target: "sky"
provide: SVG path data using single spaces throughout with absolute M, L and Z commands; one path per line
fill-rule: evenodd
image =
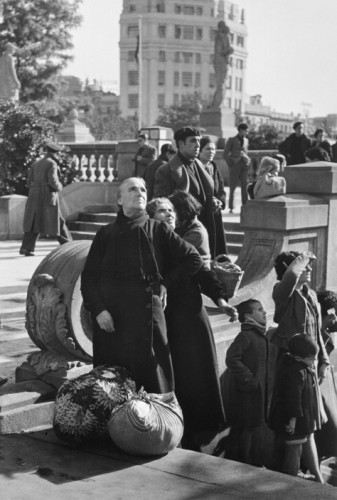
M 248 50 L 246 91 L 248 95 L 262 94 L 263 105 L 269 105 L 276 111 L 287 113 L 301 113 L 309 109 L 309 116 L 319 116 L 337 112 L 337 95 L 334 91 L 337 78 L 337 66 L 334 52 L 337 48 L 337 0 L 259 0 L 238 0 L 233 2 L 245 9 L 248 34 L 247 46 Z M 74 47 L 73 52 L 74 60 L 63 73 L 91 80 L 96 79 L 114 90 L 119 92 L 119 18 L 122 10 L 123 0 L 84 0 L 81 9 L 83 20 L 82 26 L 73 32 Z

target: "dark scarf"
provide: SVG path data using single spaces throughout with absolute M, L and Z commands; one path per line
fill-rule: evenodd
M 120 211 L 117 215 L 115 226 L 119 234 L 115 239 L 115 258 L 114 273 L 115 277 L 131 277 L 145 281 L 149 284 L 159 283 L 162 279 L 157 264 L 152 243 L 152 236 L 154 221 L 150 220 L 148 215 L 144 212 L 139 216 L 133 219 L 127 217 Z

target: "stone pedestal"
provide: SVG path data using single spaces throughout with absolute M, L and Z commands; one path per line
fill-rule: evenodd
M 203 110 L 200 115 L 200 127 L 206 129 L 206 134 L 215 136 L 219 138 L 226 138 L 236 135 L 237 131 L 235 124 L 235 116 L 232 110 L 224 107 L 218 108 L 211 108 L 211 107 Z
M 25 208 L 27 197 L 19 195 L 8 195 L 0 197 L 0 240 L 15 239 L 22 239 L 23 233 L 23 221 Z
M 135 175 L 135 164 L 134 159 L 138 148 L 136 140 L 125 140 L 123 141 L 119 141 L 116 150 L 117 155 L 118 175 L 118 181 L 122 182 L 124 180 Z
M 64 143 L 68 142 L 83 143 L 94 142 L 95 140 L 90 132 L 88 127 L 82 122 L 78 119 L 78 113 L 76 110 L 72 110 L 69 114 L 67 119 L 60 128 L 57 134 L 57 138 L 58 142 Z

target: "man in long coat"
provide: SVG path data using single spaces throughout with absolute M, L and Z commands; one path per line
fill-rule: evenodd
M 304 126 L 303 122 L 299 121 L 293 124 L 294 133 L 287 137 L 284 141 L 279 144 L 279 149 L 280 153 L 286 156 L 287 164 L 290 165 L 295 165 L 305 163 L 305 153 L 312 145 L 311 139 L 304 134 Z
M 154 197 L 167 197 L 176 190 L 187 192 L 194 196 L 202 206 L 202 210 L 198 218 L 204 225 L 208 232 L 211 255 L 213 259 L 215 257 L 216 241 L 216 223 L 214 216 L 216 205 L 214 199 L 214 182 L 211 176 L 207 172 L 201 162 L 197 157 L 200 149 L 200 133 L 197 129 L 190 127 L 184 127 L 175 132 L 174 137 L 178 150 L 177 154 L 172 157 L 169 162 L 158 168 L 155 176 Z
M 29 189 L 28 199 L 26 204 L 23 224 L 24 234 L 20 251 L 20 255 L 30 256 L 34 255 L 35 246 L 40 233 L 53 236 L 62 244 L 72 240 L 72 237 L 61 215 L 59 204 L 59 193 L 63 187 L 59 179 L 59 169 L 54 157 L 54 154 L 63 148 L 59 145 L 50 142 L 45 146 L 46 152 L 44 157 L 34 162 L 28 175 L 27 185 Z

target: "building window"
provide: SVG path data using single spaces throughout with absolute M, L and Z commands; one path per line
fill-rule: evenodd
M 196 15 L 202 16 L 203 14 L 203 8 L 199 6 L 197 6 L 196 9 Z
M 200 72 L 196 72 L 195 75 L 195 87 L 200 87 L 201 83 L 201 74 Z
M 127 28 L 127 36 L 130 38 L 137 37 L 138 33 L 138 25 L 129 25 Z
M 183 14 L 186 15 L 194 15 L 195 11 L 195 10 L 194 6 L 183 6 Z
M 192 26 L 183 26 L 183 39 L 186 40 L 193 40 L 194 36 L 194 27 Z
M 241 100 L 239 99 L 235 99 L 235 110 L 239 110 L 240 112 L 241 108 Z
M 135 12 L 136 10 L 136 5 L 131 4 L 133 5 L 129 5 L 129 12 Z
M 232 56 L 229 58 L 229 66 L 233 67 L 231 66 L 233 66 L 233 62 L 234 60 Z
M 158 3 L 157 4 L 156 9 L 157 7 L 157 12 L 161 12 L 164 13 L 165 11 L 165 5 L 163 0 L 162 2 Z
M 159 71 L 158 72 L 158 85 L 160 86 L 164 86 L 165 84 L 165 71 L 161 71 L 163 70 Z
M 163 108 L 165 105 L 165 94 L 158 94 L 158 108 Z
M 236 68 L 239 69 L 243 69 L 243 59 L 237 59 L 236 62 Z
M 232 107 L 231 100 L 231 98 L 227 97 L 225 99 L 225 107 L 230 108 Z
M 174 73 L 174 86 L 179 86 L 179 73 L 180 72 L 176 71 Z
M 191 87 L 193 84 L 193 77 L 192 72 L 183 72 L 182 75 L 182 85 L 185 87 Z
M 132 109 L 138 108 L 138 94 L 128 94 L 128 107 Z
M 201 64 L 201 53 L 196 53 L 195 56 L 195 63 L 197 64 Z
M 139 81 L 139 75 L 137 70 L 130 70 L 132 71 L 128 71 L 128 85 L 138 85 Z
M 159 25 L 158 28 L 158 34 L 159 38 L 166 38 L 166 25 Z
M 177 14 L 181 14 L 182 10 L 180 5 L 176 4 L 175 5 L 175 13 Z
M 177 25 L 175 25 L 175 39 L 179 39 L 181 38 L 182 30 L 181 26 Z
M 237 35 L 237 45 L 243 47 L 244 47 L 244 37 L 239 35 Z
M 231 31 L 229 35 L 230 35 L 230 41 L 233 45 L 234 41 L 234 35 Z
M 198 40 L 202 40 L 203 34 L 203 29 L 201 28 L 196 28 L 196 39 Z
M 226 79 L 226 87 L 227 89 L 231 89 L 232 87 L 232 76 L 228 75 Z
M 183 57 L 183 62 L 186 63 L 192 63 L 193 61 L 193 53 L 188 52 L 184 52 L 182 53 Z
M 214 73 L 210 73 L 209 76 L 209 86 L 210 88 L 214 88 L 215 86 L 215 75 Z
M 210 40 L 210 41 L 214 41 L 215 39 L 215 31 L 217 31 L 213 28 L 210 28 L 209 36 Z
M 174 62 L 178 62 L 177 63 L 181 62 L 180 56 L 180 52 L 175 52 Z
M 131 50 L 133 51 L 128 51 L 128 62 L 132 62 L 135 61 L 135 50 Z
M 179 94 L 176 94 L 176 92 L 173 96 L 173 103 L 175 106 L 179 106 Z
M 242 91 L 242 78 L 236 77 L 235 80 L 235 90 L 240 91 Z
M 166 60 L 166 52 L 162 50 L 160 50 L 159 53 L 159 61 L 161 62 L 165 62 Z

